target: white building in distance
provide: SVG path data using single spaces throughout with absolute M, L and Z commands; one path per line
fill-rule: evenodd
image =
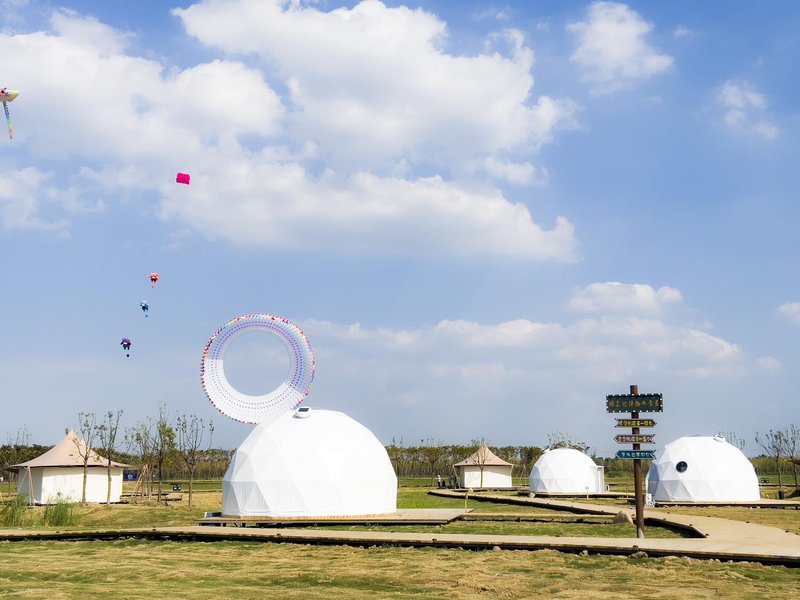
M 62 500 L 72 502 L 81 502 L 84 471 L 84 457 L 86 453 L 86 442 L 76 436 L 75 432 L 70 430 L 60 442 L 43 454 L 31 460 L 9 467 L 18 472 L 18 494 L 27 494 L 33 504 L 47 504 Z M 94 503 L 106 502 L 108 495 L 108 461 L 89 448 L 86 478 L 86 501 Z M 122 479 L 124 464 L 111 461 L 111 502 L 119 502 L 122 490 Z
M 460 488 L 484 489 L 489 488 L 513 488 L 512 473 L 514 465 L 496 456 L 484 442 L 477 451 L 464 460 L 454 465 Z
M 557 448 L 555 449 L 546 449 L 533 466 L 530 476 L 530 489 L 531 493 L 550 494 L 563 494 L 568 495 L 600 493 L 605 491 L 604 476 L 604 467 L 596 464 L 590 457 L 577 449 L 569 448 Z

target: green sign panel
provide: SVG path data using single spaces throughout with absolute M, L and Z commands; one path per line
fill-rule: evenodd
M 616 458 L 621 459 L 655 459 L 655 450 L 618 450 L 616 453 Z
M 663 405 L 662 394 L 659 393 L 655 394 L 640 394 L 634 395 L 632 394 L 606 395 L 607 409 L 607 413 L 640 412 L 663 412 Z
M 657 424 L 653 419 L 626 419 L 616 418 L 617 423 L 616 427 L 653 427 Z

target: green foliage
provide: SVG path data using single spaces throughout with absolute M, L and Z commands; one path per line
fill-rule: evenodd
M 79 517 L 75 509 L 75 505 L 59 493 L 55 499 L 50 499 L 48 504 L 45 508 L 43 518 L 43 524 L 46 526 L 70 526 L 79 524 Z
M 9 502 L 4 505 L 0 509 L 0 524 L 6 527 L 19 527 L 25 524 L 29 500 L 27 494 L 18 494 Z

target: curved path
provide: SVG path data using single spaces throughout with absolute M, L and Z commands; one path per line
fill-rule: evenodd
M 552 549 L 570 552 L 583 552 L 609 554 L 631 554 L 641 551 L 650 556 L 687 556 L 696 558 L 747 561 L 800 567 L 800 536 L 773 527 L 717 518 L 650 512 L 644 514 L 649 522 L 687 529 L 699 537 L 677 539 L 570 537 L 385 532 L 381 531 L 340 531 L 315 529 L 199 526 L 140 528 L 133 529 L 60 531 L 46 530 L 0 530 L 0 541 L 41 540 L 103 540 L 131 538 L 164 540 L 209 541 L 232 540 L 268 542 L 368 546 L 379 545 L 481 549 Z M 621 507 L 586 504 L 575 502 L 517 497 L 513 503 L 591 514 L 616 515 Z M 481 499 L 508 502 L 509 496 L 480 495 Z M 457 492 L 440 493 L 437 489 L 436 495 L 464 497 Z

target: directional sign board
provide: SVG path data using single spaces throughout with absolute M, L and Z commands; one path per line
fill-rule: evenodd
M 652 394 L 622 394 L 606 395 L 607 413 L 644 412 L 663 412 L 663 402 L 661 393 L 656 393 Z
M 654 443 L 654 434 L 621 434 L 614 437 L 615 441 L 619 443 L 625 443 L 640 444 L 645 443 L 647 444 Z
M 655 450 L 618 450 L 616 453 L 616 458 L 621 459 L 655 459 Z
M 616 427 L 653 427 L 656 425 L 656 421 L 649 419 L 625 419 L 617 418 L 616 420 L 617 422 Z

